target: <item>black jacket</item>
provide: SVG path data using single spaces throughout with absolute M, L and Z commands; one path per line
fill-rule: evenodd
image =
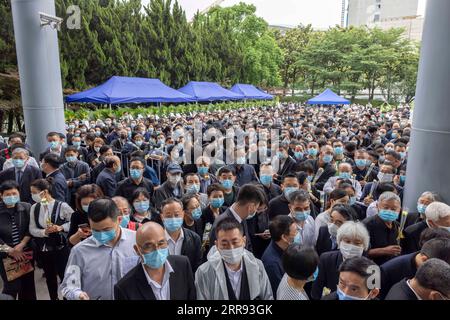
M 181 250 L 181 255 L 188 257 L 193 271 L 194 273 L 200 265 L 202 260 L 201 244 L 201 240 L 200 236 L 193 231 L 189 230 L 190 229 L 183 228 L 184 238 Z
M 272 183 L 269 188 L 266 186 L 261 184 L 261 186 L 263 186 L 264 191 L 266 195 L 267 199 L 268 202 L 280 195 L 281 195 L 282 192 L 280 186 L 274 183 Z
M 0 245 L 7 244 L 5 245 L 11 246 L 13 245 L 12 234 L 12 218 L 10 212 L 14 212 L 14 218 L 19 232 L 19 236 L 20 242 L 26 236 L 30 236 L 29 229 L 30 210 L 31 206 L 29 203 L 21 202 L 16 204 L 15 208 L 11 210 L 7 209 L 5 205 L 1 201 L 0 206 Z M 0 253 L 0 259 L 7 255 Z
M 317 279 L 313 282 L 312 286 L 311 297 L 314 300 L 319 300 L 322 298 L 323 288 L 329 288 L 332 292 L 337 290 L 337 286 L 339 279 L 339 267 L 343 261 L 342 255 L 340 251 L 331 251 L 323 253 L 320 257 L 319 266 L 318 265 L 319 273 Z
M 214 244 L 216 239 L 215 229 L 218 223 L 223 220 L 227 218 L 231 218 L 236 220 L 230 208 L 229 208 L 218 217 L 216 219 L 214 223 L 210 232 L 210 237 L 209 241 L 211 248 Z M 244 230 L 244 234 L 246 237 L 246 244 L 245 249 L 246 249 L 251 252 L 253 251 L 252 247 L 251 238 L 248 229 L 247 222 L 246 220 L 242 220 L 241 224 L 242 224 Z
M 99 174 L 97 178 L 96 183 L 102 190 L 105 196 L 109 197 L 113 197 L 115 194 L 117 187 L 116 175 L 110 169 L 106 168 Z
M 69 198 L 69 190 L 68 188 L 66 179 L 60 169 L 58 169 L 46 177 L 47 180 L 51 183 L 52 187 L 52 196 L 54 199 L 59 201 L 68 203 L 70 199 Z
M 168 181 L 166 181 L 159 187 L 161 188 L 156 189 L 154 193 L 154 198 L 153 200 L 156 208 L 159 210 L 161 209 L 161 205 L 163 201 L 170 198 L 175 197 L 174 192 L 173 194 L 173 189 Z M 184 191 L 180 184 L 178 184 L 178 185 L 180 189 L 180 194 L 179 198 L 183 197 L 184 193 Z
M 31 165 L 27 165 L 24 171 L 20 185 L 19 184 L 20 199 L 22 202 L 33 203 L 32 199 L 31 194 L 30 186 L 33 181 L 42 178 L 42 172 L 37 168 Z M 0 172 L 0 183 L 5 181 L 10 180 L 16 181 L 16 176 L 15 169 L 14 167 Z
M 335 167 L 331 164 L 326 164 L 323 169 L 324 169 L 323 173 L 319 177 L 314 185 L 314 187 L 318 190 L 322 191 L 325 184 L 328 180 L 330 177 L 335 176 L 336 172 Z M 311 164 L 314 170 L 314 171 L 316 175 L 319 169 L 319 160 L 309 160 L 305 162 Z
M 282 167 L 280 168 L 279 169 L 277 173 L 280 177 L 279 181 L 281 184 L 281 177 L 289 173 L 296 173 L 297 163 L 292 157 L 289 156 L 285 161 Z
M 132 203 L 132 198 L 133 194 L 136 189 L 141 188 L 145 189 L 150 195 L 151 199 L 153 199 L 154 187 L 151 181 L 143 177 L 141 181 L 137 186 L 131 178 L 128 178 L 118 183 L 115 193 L 116 196 L 121 196 L 125 198 L 130 202 L 128 203 Z
M 412 290 L 409 287 L 407 283 L 407 279 L 405 278 L 393 286 L 390 290 L 385 299 L 386 300 L 418 300 L 416 296 Z
M 326 225 L 319 228 L 319 232 L 318 237 L 316 243 L 316 250 L 319 256 L 323 253 L 326 252 L 333 251 L 331 250 L 336 250 L 336 248 L 332 248 L 332 243 L 330 234 L 328 230 L 328 226 Z
M 421 221 L 406 228 L 403 232 L 404 238 L 401 243 L 402 249 L 404 254 L 415 252 L 420 250 L 420 238 L 421 234 L 424 230 L 428 228 L 428 226 L 426 222 L 425 221 Z
M 390 260 L 385 263 L 380 267 L 381 271 L 381 285 L 380 298 L 384 298 L 388 293 L 392 286 L 400 281 L 405 278 L 413 278 L 417 271 L 417 267 L 415 262 L 415 258 L 418 253 L 419 252 L 415 252 L 410 254 L 399 256 Z
M 170 274 L 169 284 L 170 288 L 170 300 L 196 300 L 196 291 L 194 283 L 194 278 L 188 258 L 183 256 L 169 256 L 167 259 L 174 271 L 174 272 Z M 140 263 L 125 275 L 114 287 L 114 294 L 115 300 L 156 300 L 156 298 L 150 285 L 149 285 L 142 265 Z

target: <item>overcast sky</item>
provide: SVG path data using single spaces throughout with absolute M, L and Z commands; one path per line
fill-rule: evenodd
M 341 0 L 225 0 L 221 6 L 230 6 L 242 2 L 253 4 L 257 7 L 257 15 L 262 17 L 270 24 L 296 26 L 301 23 L 306 25 L 310 23 L 317 28 L 326 28 L 340 23 L 341 7 Z M 185 10 L 189 19 L 193 16 L 196 11 L 204 9 L 214 2 L 214 0 L 177 0 Z M 150 0 L 141 0 L 145 5 Z
M 340 24 L 341 18 L 341 0 L 225 0 L 220 6 L 231 6 L 243 2 L 256 5 L 257 11 L 257 15 L 264 18 L 270 25 L 281 25 L 296 26 L 300 24 L 311 24 L 316 28 L 323 29 Z M 194 15 L 197 10 L 204 10 L 216 0 L 177 0 L 185 10 L 189 19 Z M 419 5 L 418 14 L 423 15 L 425 10 L 426 0 L 419 0 Z M 150 0 L 142 0 L 142 4 L 147 4 Z

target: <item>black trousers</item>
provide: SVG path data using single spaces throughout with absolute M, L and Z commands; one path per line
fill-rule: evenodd
M 26 274 L 19 278 L 8 282 L 4 269 L 2 261 L 0 261 L 0 271 L 3 282 L 3 289 L 2 293 L 11 296 L 15 299 L 22 300 L 36 300 L 36 294 L 34 278 L 34 271 L 30 272 L 31 273 Z
M 46 282 L 49 294 L 51 300 L 58 300 L 58 276 L 61 282 L 64 278 L 64 274 L 69 255 L 69 249 L 67 246 L 60 250 L 43 252 L 39 252 L 40 257 L 42 262 L 42 266 L 45 274 Z

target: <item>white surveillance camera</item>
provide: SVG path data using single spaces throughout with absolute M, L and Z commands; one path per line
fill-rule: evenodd
M 45 26 L 48 25 L 54 29 L 60 30 L 60 27 L 63 21 L 63 19 L 55 16 L 40 12 L 39 13 L 41 24 L 41 26 Z

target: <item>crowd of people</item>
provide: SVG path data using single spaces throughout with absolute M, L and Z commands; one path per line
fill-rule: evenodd
M 180 115 L 133 117 L 127 114 L 119 119 L 76 120 L 66 123 L 66 132 L 47 133 L 48 147 L 39 154 L 32 154 L 23 133 L 13 133 L 0 148 L 0 269 L 3 285 L 2 299 L 36 299 L 35 268 L 42 268 L 50 299 L 87 300 L 326 300 L 450 300 L 450 206 L 443 202 L 436 190 L 425 190 L 417 200 L 417 207 L 405 211 L 402 202 L 411 129 L 409 107 L 403 106 L 389 112 L 361 105 L 323 107 L 282 104 L 276 106 Z

